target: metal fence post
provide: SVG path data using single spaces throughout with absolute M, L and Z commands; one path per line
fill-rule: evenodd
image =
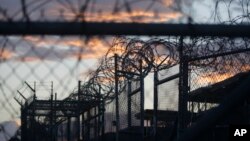
M 157 130 L 158 114 L 158 72 L 156 69 L 154 72 L 154 99 L 153 97 L 154 103 L 154 109 L 153 113 L 154 111 L 153 118 L 153 124 L 154 136 L 154 140 L 157 141 Z
M 50 113 L 51 111 L 50 116 L 50 120 L 49 118 L 50 122 L 50 140 L 53 141 L 54 140 L 53 127 L 53 119 L 54 115 L 53 100 L 53 82 L 51 82 L 51 92 L 50 107 Z
M 119 121 L 120 123 L 119 118 L 119 99 L 118 94 L 119 96 L 118 91 L 118 63 L 117 65 L 118 61 L 118 56 L 116 53 L 114 57 L 115 57 L 115 103 L 116 119 L 116 141 L 119 141 L 119 131 L 120 127 L 119 123 L 120 125 Z
M 186 57 L 184 53 L 183 55 L 183 38 L 181 35 L 180 40 L 179 52 L 180 64 L 179 69 L 180 73 L 179 84 L 179 95 L 178 112 L 178 129 L 177 138 L 178 140 L 181 134 L 182 134 L 184 129 L 186 128 L 187 124 L 187 103 L 188 85 L 188 60 L 187 55 Z
M 81 119 L 82 117 L 81 126 L 82 130 L 81 131 L 82 136 L 82 140 L 85 140 L 86 136 L 85 135 L 85 126 L 86 128 L 85 119 L 85 115 L 84 117 L 85 113 L 85 112 L 80 115 L 82 115 Z
M 128 127 L 130 130 L 131 126 L 131 95 L 130 95 L 132 90 L 131 89 L 132 82 L 129 80 L 128 81 L 128 90 L 127 94 L 128 92 L 127 96 L 128 100 L 127 98 L 128 102 L 127 100 L 128 104 L 127 107 L 128 105 Z
M 104 140 L 105 128 L 105 115 L 104 117 L 105 111 L 105 104 L 103 98 L 102 100 L 101 105 L 102 111 L 101 109 L 102 114 L 101 121 L 102 119 L 101 133 L 102 135 L 101 140 L 103 141 Z
M 140 108 L 141 112 L 140 110 L 141 116 L 140 114 L 141 119 L 140 123 L 141 125 L 142 141 L 144 140 L 144 81 L 143 70 L 142 66 L 143 68 L 142 60 L 140 60 L 140 85 L 141 93 L 140 97 L 141 95 L 140 100 Z
M 28 133 L 27 128 L 27 116 L 26 109 L 24 107 L 26 106 L 22 107 L 21 108 L 21 141 L 27 141 L 28 140 L 27 137 L 27 131 Z
M 71 117 L 68 117 L 67 121 L 68 119 L 67 124 L 67 141 L 70 141 L 71 139 L 71 130 L 70 132 L 71 128 L 70 130 L 71 126 Z
M 78 101 L 76 102 L 78 102 L 77 107 L 78 108 L 77 111 L 77 120 L 76 118 L 77 122 L 77 139 L 80 140 L 80 127 L 81 129 L 80 124 L 80 101 L 81 87 L 81 81 L 78 81 L 78 91 L 77 95 L 78 93 L 77 98 Z

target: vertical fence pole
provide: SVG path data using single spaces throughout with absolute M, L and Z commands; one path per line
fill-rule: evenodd
M 100 120 L 101 117 L 100 112 L 100 104 L 99 102 L 97 109 L 97 116 L 98 114 L 97 119 L 97 139 L 95 140 L 99 141 L 100 139 L 100 125 L 101 121 Z
M 181 35 L 180 40 L 179 52 L 180 64 L 179 69 L 180 73 L 179 84 L 179 95 L 178 112 L 178 129 L 177 137 L 179 140 L 179 138 L 183 132 L 187 125 L 187 104 L 188 86 L 188 58 L 183 53 L 183 38 Z
M 64 138 L 65 134 L 64 136 L 64 129 L 62 124 L 60 128 L 59 127 L 60 131 L 61 135 L 60 134 L 61 140 L 62 141 L 66 140 Z
M 119 131 L 120 127 L 119 123 L 120 125 L 119 116 L 119 99 L 118 94 L 119 96 L 118 91 L 118 56 L 119 55 L 115 54 L 115 102 L 116 118 L 116 141 L 119 141 Z
M 154 137 L 154 141 L 157 141 L 157 130 L 158 114 L 158 72 L 156 69 L 154 72 L 154 100 L 153 98 L 154 102 L 154 109 L 153 113 L 154 111 L 153 118 L 153 123 Z
M 70 127 L 71 129 L 71 117 L 68 117 L 67 121 L 68 119 L 67 124 L 67 141 L 70 141 L 71 139 L 71 134 L 70 129 L 71 131 Z
M 50 140 L 53 141 L 54 141 L 53 126 L 53 118 L 54 114 L 53 116 L 54 111 L 53 104 L 53 82 L 51 82 L 51 92 L 50 107 L 50 113 L 51 111 L 50 116 Z
M 187 128 L 188 122 L 190 122 L 189 117 L 190 117 L 188 113 L 188 99 L 189 83 L 188 84 L 189 77 L 188 62 L 188 56 L 184 55 L 183 58 L 184 59 L 183 62 L 183 109 L 184 117 L 183 115 L 184 121 L 183 119 L 184 129 Z
M 54 136 L 55 137 L 55 141 L 58 141 L 58 127 L 59 125 L 57 125 L 55 126 L 54 133 L 55 135 Z M 54 104 L 54 107 L 56 107 L 59 106 L 57 105 L 57 93 L 54 94 L 56 96 L 54 96 L 54 102 L 55 104 Z M 55 118 L 57 118 L 57 115 L 55 114 Z M 56 122 L 56 121 L 53 121 Z M 56 109 L 57 110 L 57 109 Z M 56 119 L 55 119 L 56 120 Z
M 30 139 L 35 140 L 36 140 L 36 131 L 37 125 L 35 119 L 36 104 L 36 82 L 34 82 L 34 87 L 33 91 L 34 89 L 33 94 L 34 94 L 33 97 L 33 105 L 31 119 L 31 130 L 32 128 L 31 132 L 31 136 L 32 138 Z
M 94 120 L 94 126 L 93 124 L 94 131 L 93 136 L 94 134 L 94 140 L 98 141 L 96 140 L 98 139 L 97 134 L 98 130 L 97 125 L 97 120 L 98 116 L 96 116 L 97 114 L 97 107 L 95 106 L 93 110 L 95 111 L 93 111 L 94 113 L 94 119 L 91 120 Z
M 98 99 L 98 104 L 97 111 L 98 109 L 97 114 L 98 114 L 97 119 L 97 141 L 101 140 L 100 139 L 101 133 L 100 134 L 101 128 L 102 123 L 101 125 L 102 122 L 101 121 L 102 116 L 101 112 L 102 114 L 101 106 L 102 102 L 101 95 L 101 87 L 102 86 L 98 85 L 99 86 L 99 90 L 97 94 L 98 96 L 97 101 Z
M 102 111 L 101 109 L 102 115 L 102 125 L 101 129 L 102 139 L 101 137 L 102 141 L 104 140 L 105 126 L 105 116 L 104 118 L 105 110 L 105 104 L 103 98 L 102 98 L 101 102 L 102 100 L 101 107 Z
M 132 84 L 131 80 L 127 80 L 128 82 L 128 93 L 127 91 L 128 95 L 127 93 L 128 106 L 127 104 L 128 108 L 128 127 L 130 130 L 131 126 L 131 91 L 132 93 L 131 86 L 132 85 L 131 82 Z
M 85 140 L 86 139 L 85 136 L 86 138 L 85 133 L 85 126 L 86 128 L 85 121 L 85 113 L 86 112 L 82 113 L 82 124 L 81 122 L 82 129 L 81 133 L 82 131 L 81 135 L 82 133 L 82 140 Z
M 180 42 L 179 47 L 179 61 L 180 59 L 179 67 L 179 71 L 180 75 L 179 80 L 179 91 L 178 106 L 178 117 L 177 132 L 177 141 L 180 137 L 182 132 L 183 127 L 181 126 L 183 125 L 182 122 L 183 124 L 182 120 L 183 116 L 182 118 L 182 95 L 183 83 L 182 85 L 183 80 L 182 82 L 183 76 L 183 64 L 182 66 L 183 62 L 183 38 L 181 35 L 179 42 Z
M 21 141 L 27 141 L 28 140 L 27 137 L 27 131 L 28 133 L 27 128 L 27 117 L 26 108 L 25 110 L 26 106 L 26 103 L 24 107 L 21 107 Z
M 77 95 L 78 93 L 77 98 L 78 102 L 77 100 L 78 104 L 77 102 L 77 109 L 78 107 L 77 112 L 77 120 L 76 118 L 77 122 L 77 140 L 80 140 L 80 127 L 81 129 L 80 124 L 80 101 L 81 87 L 81 81 L 78 81 L 78 91 Z
M 88 109 L 87 114 L 86 125 L 87 123 L 87 130 L 86 137 L 87 139 L 85 140 L 89 141 L 90 139 L 91 134 L 89 133 L 91 133 L 90 129 L 91 130 L 90 124 L 91 125 L 90 123 L 91 119 L 90 121 L 91 115 L 91 109 Z
M 36 130 L 37 126 L 36 128 L 37 125 L 35 119 L 36 104 L 36 82 L 34 82 L 34 88 L 33 103 L 32 111 L 31 122 L 32 129 L 31 132 L 32 140 L 36 140 Z
M 141 125 L 142 141 L 144 140 L 144 81 L 143 70 L 142 66 L 143 68 L 142 60 L 140 60 L 140 87 L 141 91 L 140 100 L 140 111 L 141 109 L 140 114 L 141 112 L 140 118 L 141 116 L 140 120 L 141 119 L 140 123 Z

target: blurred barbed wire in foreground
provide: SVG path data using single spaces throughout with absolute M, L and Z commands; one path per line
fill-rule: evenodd
M 101 84 L 103 93 L 107 96 L 107 99 L 112 99 L 114 86 L 113 74 L 113 61 L 112 56 L 116 53 L 121 56 L 122 60 L 121 68 L 133 72 L 138 71 L 138 63 L 132 60 L 143 59 L 145 76 L 155 69 L 163 70 L 178 64 L 179 60 L 178 48 L 179 44 L 179 37 L 119 37 L 117 38 L 109 36 L 48 36 L 43 35 L 39 36 L 0 36 L 0 67 L 1 71 L 0 78 L 1 96 L 0 94 L 1 114 L 6 116 L 0 118 L 0 121 L 15 118 L 20 115 L 17 103 L 13 99 L 17 89 L 22 85 L 23 81 L 31 82 L 38 81 L 45 83 L 53 81 L 55 90 L 61 98 L 67 97 L 70 93 L 73 94 L 72 90 L 77 84 L 77 80 L 86 80 L 82 88 L 86 87 L 92 91 Z M 0 20 L 6 22 L 13 22 L 17 21 L 30 22 L 38 21 L 43 22 L 57 21 L 66 22 L 128 22 L 151 23 L 164 23 L 168 22 L 173 23 L 180 21 L 190 15 L 184 12 L 188 6 L 192 5 L 191 1 L 155 0 L 150 0 L 146 1 L 138 0 L 133 1 L 125 0 L 88 0 L 84 1 L 76 0 L 72 1 L 66 0 L 57 0 L 53 1 L 43 0 L 38 1 L 32 0 L 11 1 L 5 0 L 1 0 L 0 13 Z M 249 70 L 248 62 L 249 58 L 248 52 L 244 53 L 215 57 L 198 61 L 194 61 L 190 63 L 191 79 L 194 85 L 192 89 L 220 81 L 240 72 Z M 249 48 L 249 40 L 242 38 L 220 38 L 198 37 L 196 38 L 189 38 L 184 40 L 185 52 L 190 58 L 194 57 L 199 57 Z M 248 1 L 240 0 L 242 1 L 235 0 L 228 3 L 220 0 L 216 0 L 215 4 L 213 17 L 216 23 L 237 24 L 246 24 L 249 22 Z M 42 90 L 40 94 L 42 97 L 46 97 L 46 91 Z M 120 88 L 124 87 L 123 78 L 121 78 Z M 227 17 L 221 14 L 224 10 L 228 14 Z M 235 8 L 239 13 L 233 13 Z

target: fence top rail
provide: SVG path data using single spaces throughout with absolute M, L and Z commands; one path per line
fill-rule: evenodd
M 250 25 L 233 25 L 211 24 L 168 24 L 146 23 L 107 23 L 85 22 L 0 22 L 0 35 L 84 35 L 88 36 L 95 35 L 133 35 L 166 36 L 209 36 L 222 37 L 220 36 L 227 37 L 250 37 Z

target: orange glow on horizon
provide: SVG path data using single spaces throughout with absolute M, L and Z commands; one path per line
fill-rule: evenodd
M 18 61 L 25 62 L 29 62 L 40 61 L 44 59 L 42 58 L 34 57 L 30 57 L 26 56 L 28 57 L 22 57 L 18 59 L 16 60 Z
M 213 84 L 219 82 L 220 82 L 235 75 L 236 74 L 230 73 L 225 73 L 223 74 L 217 74 L 206 76 L 202 76 L 197 78 L 196 81 L 198 84 Z
M 164 5 L 166 5 L 168 7 L 174 4 L 174 1 L 172 0 L 163 0 Z
M 78 11 L 73 11 L 73 10 L 66 7 L 62 4 L 55 5 L 53 9 L 49 9 L 47 10 L 50 16 L 55 17 L 62 17 L 64 21 L 65 20 L 72 21 L 77 21 L 98 22 L 127 22 L 148 23 L 153 23 L 166 22 L 173 19 L 177 19 L 184 15 L 182 13 L 177 11 L 170 6 L 174 6 L 175 3 L 179 3 L 172 0 L 162 0 L 158 1 L 154 1 L 158 4 L 155 4 L 153 8 L 149 9 L 147 9 L 150 4 L 152 4 L 153 3 L 149 3 L 147 7 L 145 4 L 144 6 L 145 2 L 141 1 L 142 7 L 136 7 L 128 6 L 132 9 L 128 10 L 121 9 L 115 12 L 112 10 L 114 7 L 108 3 L 104 4 L 95 3 L 94 8 L 98 8 L 98 10 L 96 9 L 95 11 L 87 10 L 81 13 L 81 9 L 78 9 Z
M 193 80 L 193 83 L 196 84 L 209 85 L 220 82 L 236 75 L 237 73 L 249 71 L 250 69 L 250 65 L 245 65 L 239 68 L 238 69 L 237 67 L 238 71 L 232 71 L 233 68 L 229 66 L 226 65 L 225 67 L 227 71 L 228 70 L 226 73 L 221 73 L 221 74 L 217 72 L 212 73 L 208 74 L 209 75 L 204 74 L 201 76 L 199 76 Z
M 86 40 L 78 38 L 44 38 L 33 36 L 25 36 L 24 38 L 26 41 L 38 46 L 34 46 L 34 48 L 39 47 L 44 47 L 53 46 L 55 50 L 57 49 L 64 48 L 66 48 L 65 47 L 69 49 L 69 54 L 62 58 L 61 59 L 67 58 L 71 58 L 92 59 L 97 59 L 103 57 L 107 51 L 108 51 L 109 47 L 105 41 L 100 38 L 96 37 L 88 38 L 90 39 Z M 26 56 L 28 57 L 23 57 L 17 60 L 27 62 L 37 61 L 46 59 L 46 56 L 43 57 L 45 58 L 36 57 L 32 57 Z M 70 51 L 72 47 L 82 48 L 82 51 L 80 48 L 78 52 L 74 53 L 70 53 Z
M 80 46 L 85 47 L 85 51 L 83 51 L 79 53 L 73 54 L 73 57 L 75 57 L 87 59 L 97 59 L 103 57 L 108 50 L 109 48 L 105 42 L 98 38 L 92 38 L 86 43 L 85 43 L 82 41 L 77 40 L 73 41 L 72 41 L 69 43 L 78 44 L 80 48 Z
M 7 60 L 12 58 L 14 54 L 14 53 L 5 49 L 2 51 L 1 51 L 0 55 L 0 59 L 3 60 Z
M 84 20 L 88 22 L 137 22 L 141 23 L 158 22 L 166 22 L 173 19 L 176 19 L 182 16 L 182 14 L 178 12 L 159 13 L 155 13 L 151 11 L 145 11 L 137 10 L 129 13 L 127 12 L 123 12 L 115 13 L 115 14 L 110 12 L 96 13 L 95 14 L 91 13 L 85 13 Z M 69 20 L 73 17 L 75 17 L 75 15 L 69 13 L 65 15 Z
M 17 126 L 21 126 L 21 120 L 20 119 L 16 119 L 14 120 L 17 125 Z
M 66 11 L 68 11 L 63 13 L 63 18 L 68 21 L 77 20 L 75 19 L 80 20 L 88 22 L 128 22 L 147 23 L 153 23 L 166 22 L 173 19 L 177 19 L 184 15 L 180 12 L 173 11 L 171 12 L 162 12 L 148 11 L 137 9 L 130 12 L 125 11 L 121 11 L 114 13 L 112 11 L 108 11 L 96 12 L 95 13 L 91 12 L 86 12 L 82 14 L 77 14 L 65 9 Z M 50 15 L 55 16 L 59 16 L 58 9 L 50 9 L 49 11 Z M 167 7 L 171 6 L 174 2 L 171 0 L 166 0 L 162 3 Z M 59 6 L 59 9 L 64 8 Z

